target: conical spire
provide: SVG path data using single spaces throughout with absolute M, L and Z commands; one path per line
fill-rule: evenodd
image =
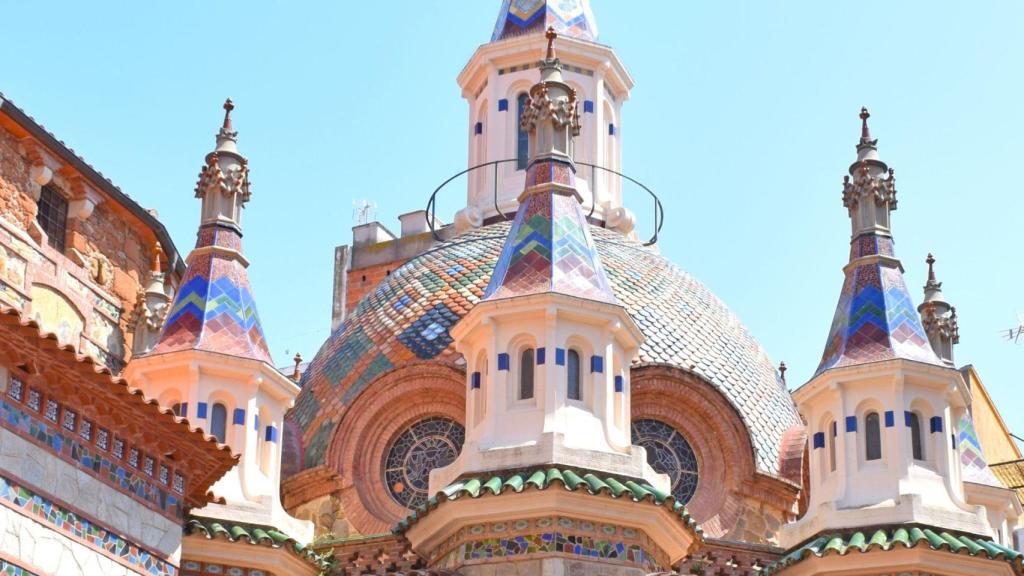
M 151 354 L 160 354 L 195 349 L 272 362 L 257 313 L 246 269 L 249 262 L 242 253 L 240 220 L 242 207 L 250 198 L 247 160 L 237 151 L 237 133 L 233 131 L 230 114 L 235 107 L 229 98 L 224 104 L 225 114 L 223 124 L 217 136 L 215 150 L 207 155 L 196 189 L 196 197 L 202 198 L 202 217 L 195 248 L 187 258 L 188 267 L 159 339 Z
M 851 219 L 852 233 L 850 261 L 844 269 L 845 280 L 824 353 L 817 374 L 831 368 L 897 358 L 902 358 L 937 364 L 941 363 L 932 350 L 904 281 L 901 262 L 895 257 L 890 225 L 890 213 L 897 208 L 894 172 L 877 156 L 877 139 L 872 139 L 867 121 L 870 115 L 866 108 L 861 108 L 861 137 L 857 147 L 857 160 L 850 168 L 850 175 L 844 178 L 843 201 Z
M 557 34 L 552 27 L 548 32 L 547 56 L 541 67 L 541 81 L 532 87 L 522 119 L 522 126 L 528 132 L 530 156 L 524 190 L 519 199 L 520 205 L 490 283 L 485 292 L 485 299 L 497 299 L 546 292 L 555 292 L 614 304 L 615 299 L 597 253 L 575 184 L 575 165 L 572 159 L 572 143 L 580 128 L 575 91 L 562 81 L 561 67 L 555 55 L 553 44 Z
M 924 288 L 925 299 L 917 308 L 922 318 L 922 324 L 928 336 L 929 342 L 936 355 L 947 365 L 954 367 L 953 348 L 959 341 L 958 323 L 956 309 L 947 302 L 941 290 L 942 283 L 937 281 L 934 269 L 935 258 L 929 253 L 925 261 L 928 265 L 928 278 Z
M 542 34 L 546 29 L 553 28 L 561 35 L 594 42 L 598 36 L 598 29 L 588 0 L 504 0 L 502 4 L 492 37 L 492 42 L 530 34 Z

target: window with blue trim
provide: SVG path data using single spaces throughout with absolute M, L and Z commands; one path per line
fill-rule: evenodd
M 213 436 L 217 438 L 218 442 L 223 443 L 225 442 L 226 435 L 227 413 L 226 407 L 220 403 L 215 403 L 212 408 L 211 413 L 211 418 L 210 431 Z
M 517 170 L 526 170 L 529 159 L 528 156 L 529 134 L 523 127 L 521 122 L 529 96 L 525 93 L 521 93 L 517 99 L 516 134 L 516 148 Z
M 567 355 L 567 397 L 571 400 L 581 400 L 580 363 L 580 355 L 575 349 L 569 349 Z
M 880 417 L 877 412 L 869 412 L 865 418 L 865 459 L 869 461 L 880 460 L 882 456 L 881 435 L 881 426 Z
M 921 419 L 919 414 L 911 411 L 908 415 L 910 434 L 911 434 L 912 454 L 914 460 L 924 460 L 924 445 L 922 436 Z
M 829 444 L 828 449 L 829 453 L 830 471 L 835 473 L 837 466 L 836 441 L 837 435 L 837 422 L 833 421 L 830 423 Z
M 527 348 L 522 351 L 520 356 L 519 377 L 519 399 L 522 400 L 532 399 L 534 395 L 535 353 L 534 348 Z

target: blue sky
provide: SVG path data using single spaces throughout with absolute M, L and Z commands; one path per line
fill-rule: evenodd
M 1013 430 L 1024 436 L 1021 388 L 1024 348 L 1002 338 L 1024 310 L 1024 272 L 1019 254 L 1022 200 L 1019 168 L 1024 151 L 1022 2 L 742 1 L 592 0 L 603 43 L 613 45 L 638 82 L 620 122 L 625 171 L 654 188 L 666 206 L 667 222 L 660 246 L 664 253 L 714 290 L 752 330 L 776 362 L 787 362 L 791 386 L 810 378 L 823 350 L 848 255 L 849 223 L 840 199 L 842 177 L 854 156 L 860 106 L 869 105 L 881 155 L 897 172 L 899 207 L 893 218 L 895 240 L 915 299 L 926 278 L 925 255 L 934 251 L 945 293 L 961 314 L 958 362 L 975 364 Z M 284 365 L 296 350 L 311 358 L 329 332 L 334 245 L 350 243 L 353 200 L 376 201 L 379 220 L 394 226 L 398 214 L 422 207 L 436 184 L 466 166 L 466 108 L 454 79 L 477 46 L 489 39 L 500 0 L 287 3 L 283 2 L 51 3 L 44 15 L 34 3 L 6 1 L 5 53 L 0 89 L 146 207 L 156 208 L 184 254 L 193 244 L 200 207 L 192 192 L 204 156 L 212 147 L 225 96 L 233 97 L 240 149 L 250 157 L 254 194 L 245 215 L 245 245 L 259 308 L 275 358 Z M 447 221 L 464 198 L 457 186 L 442 200 L 441 213 Z M 630 203 L 641 216 L 641 231 L 650 232 L 649 206 L 635 190 Z

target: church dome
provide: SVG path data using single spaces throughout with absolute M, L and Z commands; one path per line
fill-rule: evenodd
M 292 413 L 298 434 L 304 441 L 301 460 L 305 469 L 321 464 L 340 416 L 377 378 L 400 366 L 425 361 L 460 367 L 464 362 L 453 346 L 449 331 L 483 296 L 511 226 L 506 221 L 470 231 L 428 250 L 397 269 L 356 306 L 343 325 L 325 342 L 303 377 L 303 390 Z M 740 415 L 750 434 L 758 470 L 777 476 L 780 466 L 780 444 L 785 431 L 801 422 L 793 401 L 764 350 L 738 319 L 707 287 L 650 248 L 600 227 L 592 226 L 592 235 L 615 296 L 646 337 L 633 366 L 665 365 L 693 372 L 723 394 Z

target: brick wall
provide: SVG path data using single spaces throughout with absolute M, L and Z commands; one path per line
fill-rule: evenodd
M 349 314 L 363 297 L 370 293 L 395 270 L 404 264 L 407 260 L 394 261 L 358 269 L 349 270 L 347 274 L 346 307 L 346 314 Z

